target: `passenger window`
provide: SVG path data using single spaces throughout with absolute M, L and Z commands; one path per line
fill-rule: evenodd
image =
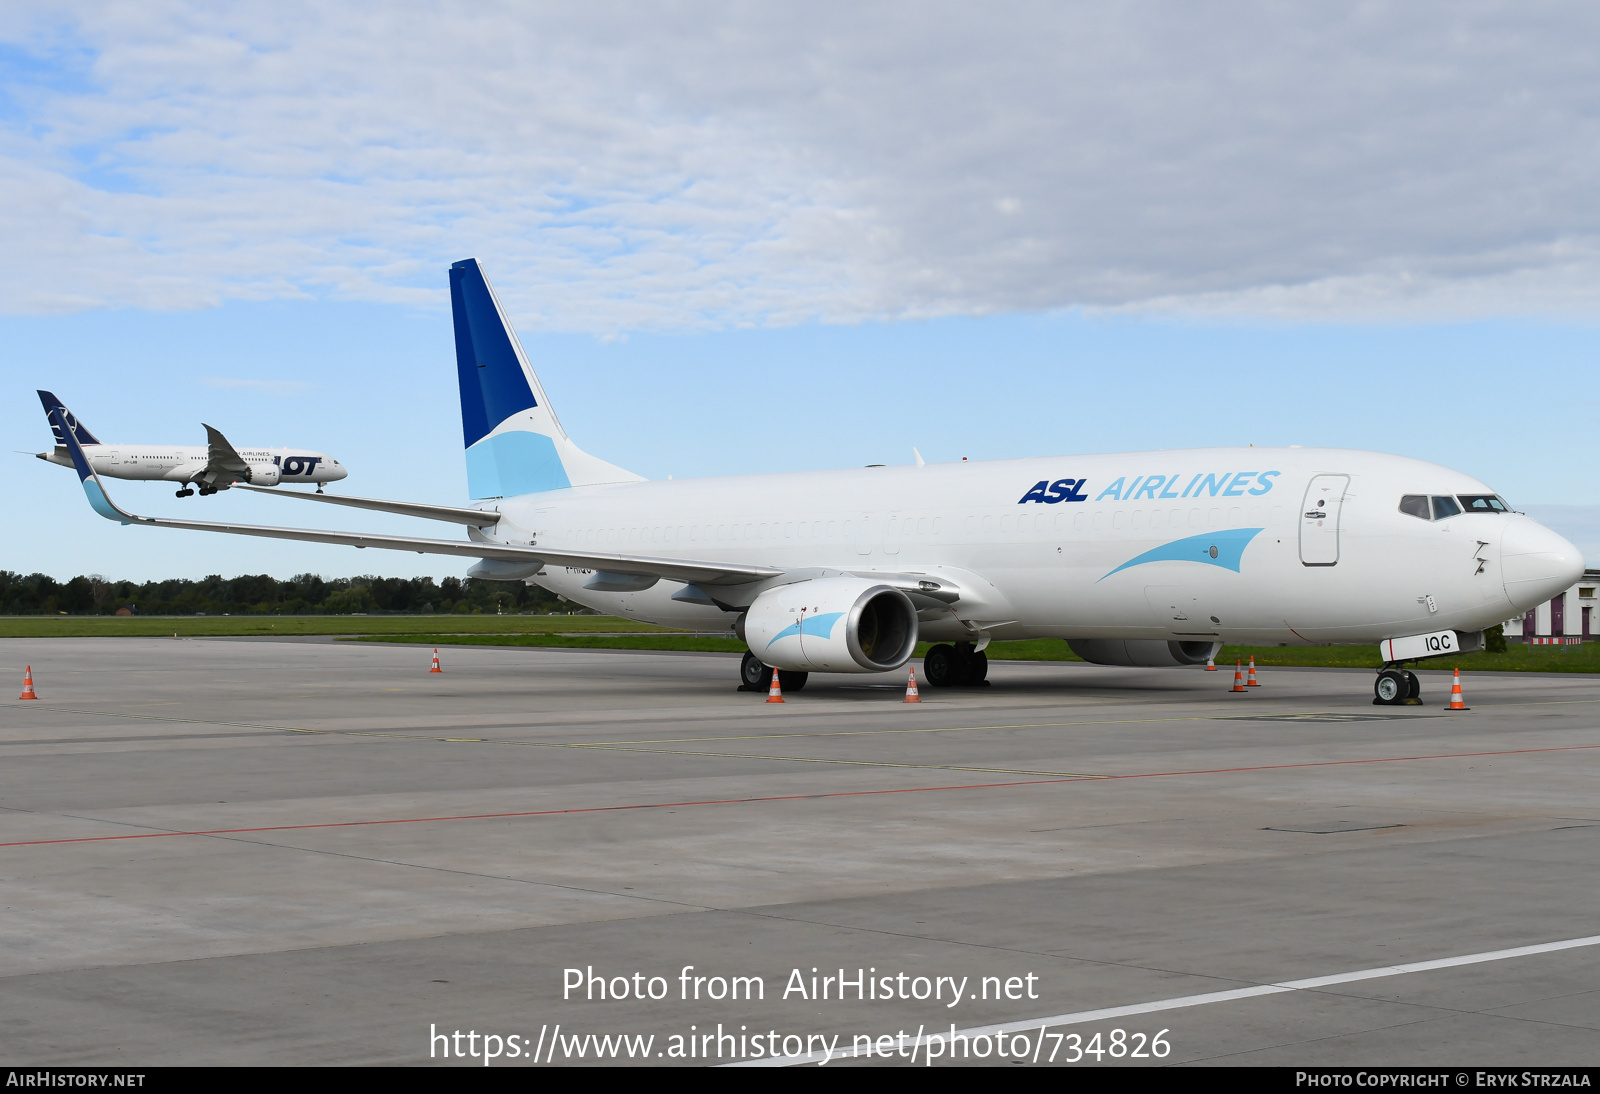
M 1428 497 L 1423 495 L 1407 495 L 1402 497 L 1399 506 L 1400 512 L 1425 520 L 1432 520 L 1430 510 Z
M 1435 521 L 1460 514 L 1461 509 L 1457 502 L 1449 496 L 1434 496 L 1432 499 Z

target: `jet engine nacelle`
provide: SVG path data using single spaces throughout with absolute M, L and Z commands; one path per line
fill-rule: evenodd
M 874 672 L 897 669 L 909 660 L 917 643 L 917 611 L 905 593 L 871 579 L 841 576 L 811 579 L 778 586 L 759 595 L 744 615 L 740 632 L 754 656 L 770 667 L 793 671 Z
M 1191 642 L 1148 640 L 1080 640 L 1068 641 L 1069 648 L 1084 660 L 1094 664 L 1130 667 L 1172 667 L 1204 664 L 1221 650 L 1222 642 Z
M 280 469 L 277 465 L 269 464 L 258 464 L 250 466 L 250 476 L 248 480 L 251 485 L 267 487 L 278 485 L 281 479 Z

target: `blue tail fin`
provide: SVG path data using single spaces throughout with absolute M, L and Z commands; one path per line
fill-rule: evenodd
M 47 417 L 51 422 L 57 446 L 66 446 L 66 439 L 63 435 L 62 424 L 73 432 L 75 439 L 82 445 L 98 445 L 102 443 L 80 423 L 52 392 L 41 390 L 37 391 Z M 60 425 L 50 413 L 55 410 L 60 410 Z
M 505 497 L 571 487 L 640 480 L 640 477 L 582 452 L 567 436 L 555 415 L 489 283 L 475 259 L 467 259 L 451 266 L 450 281 L 469 494 L 474 499 Z

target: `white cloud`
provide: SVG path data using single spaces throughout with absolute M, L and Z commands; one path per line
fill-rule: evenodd
M 335 297 L 387 301 L 441 301 L 447 263 L 477 255 L 527 327 L 601 331 L 1083 307 L 1330 318 L 1403 318 L 1553 313 L 1594 316 L 1600 303 L 1600 88 L 1591 77 L 1600 8 L 1558 4 L 874 5 L 622 4 L 202 5 L 166 0 L 10 7 L 0 32 L 26 58 L 0 89 L 0 228 L 9 244 L 0 275 L 0 307 L 25 314 L 106 306 L 199 308 L 231 298 Z

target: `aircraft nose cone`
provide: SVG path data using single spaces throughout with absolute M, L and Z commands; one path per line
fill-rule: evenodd
M 1501 546 L 1502 575 L 1507 596 L 1519 611 L 1525 611 L 1567 589 L 1581 578 L 1585 563 L 1577 547 L 1560 535 L 1527 517 L 1515 517 L 1506 529 Z

